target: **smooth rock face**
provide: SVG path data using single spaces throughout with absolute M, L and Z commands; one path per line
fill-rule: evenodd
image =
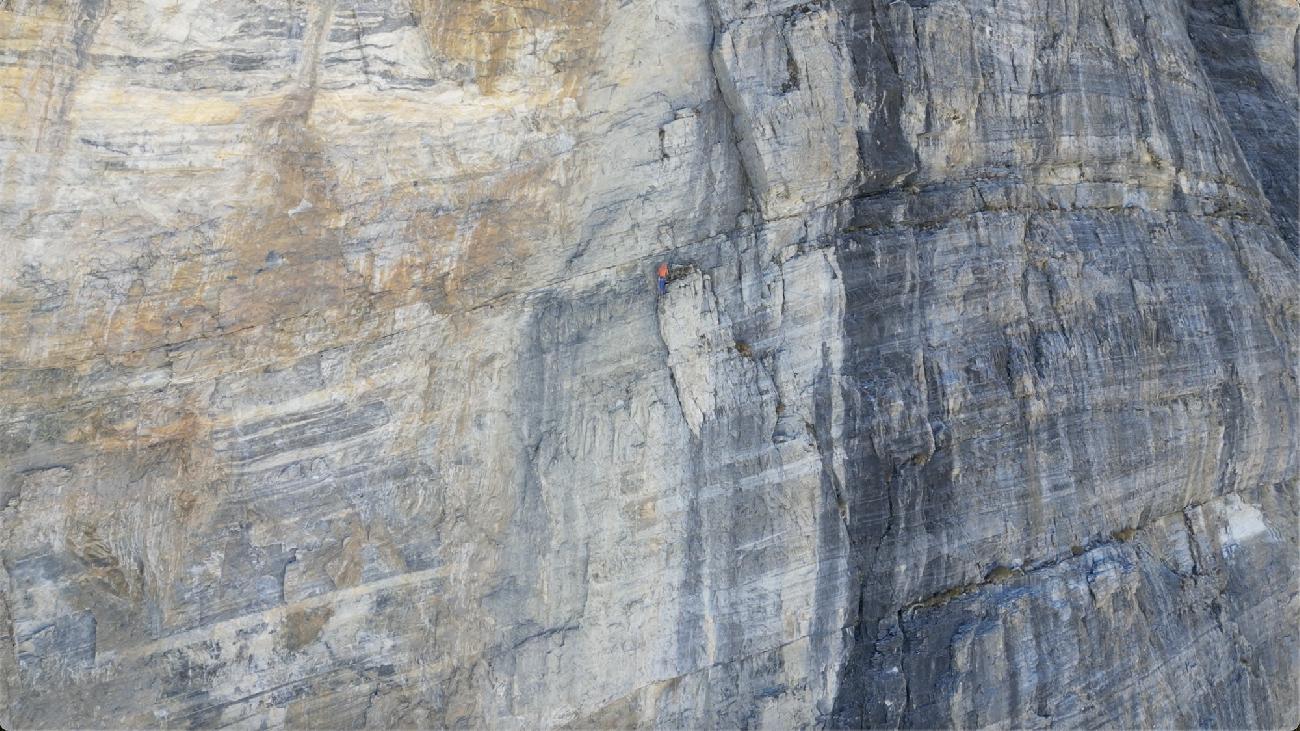
M 5 728 L 120 727 L 1184 727 L 1291 728 L 1300 722 L 1300 387 L 1297 383 L 1297 5 L 1295 0 L 443 0 L 379 1 L 9 0 L 0 6 L 0 719 Z M 665 259 L 676 269 L 659 297 L 652 270 Z

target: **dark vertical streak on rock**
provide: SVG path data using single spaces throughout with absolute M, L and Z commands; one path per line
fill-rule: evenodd
M 1297 127 L 1297 114 L 1277 91 L 1263 70 L 1238 0 L 1187 0 L 1187 30 L 1200 58 L 1201 65 L 1215 92 L 1220 107 L 1247 165 L 1268 201 L 1271 214 L 1281 235 L 1294 254 L 1300 251 L 1296 219 L 1300 212 L 1300 131 Z
M 860 127 L 858 133 L 858 146 L 862 181 L 856 194 L 868 194 L 908 183 L 919 167 L 916 152 L 903 133 L 900 120 L 903 97 L 897 54 L 880 19 L 883 6 L 879 0 L 854 0 L 845 11 L 849 28 L 849 49 L 855 74 L 855 90 L 859 103 L 869 107 L 874 121 L 870 128 Z
M 1141 620 L 1110 607 L 1114 581 L 1141 601 L 1194 602 L 1195 590 L 1155 586 L 1135 572 L 1143 563 L 1111 544 L 1130 540 L 1134 530 L 1114 530 L 1090 511 L 1115 512 L 1109 500 L 1132 507 L 1122 526 L 1150 526 L 1177 512 L 1178 491 L 1167 488 L 1171 449 L 1194 455 L 1204 434 L 1219 457 L 1195 489 L 1255 501 L 1260 485 L 1295 473 L 1294 457 L 1275 442 L 1293 429 L 1294 387 L 1259 375 L 1294 369 L 1285 348 L 1290 316 L 1259 272 L 1263 260 L 1294 269 L 1294 258 L 1276 251 L 1267 232 L 1255 244 L 1202 218 L 1198 193 L 1175 182 L 1168 214 L 1079 204 L 1073 211 L 1025 200 L 1016 214 L 987 209 L 957 224 L 963 213 L 946 214 L 942 194 L 879 193 L 867 182 L 857 196 L 859 214 L 835 249 L 846 284 L 844 381 L 858 388 L 858 400 L 846 395 L 845 449 L 855 571 L 861 586 L 852 644 L 829 725 L 853 728 L 1043 723 L 1132 725 L 1151 722 L 1150 709 L 1116 708 L 1105 702 L 1154 681 L 1115 678 L 1111 656 L 1076 669 L 1072 655 L 1125 633 L 1211 655 L 1218 650 L 1179 639 L 1221 612 L 1195 612 L 1165 627 L 1134 626 Z M 1206 18 L 1193 8 L 1190 24 L 1204 63 L 1209 63 L 1221 106 L 1252 170 L 1261 179 L 1278 227 L 1293 228 L 1294 194 L 1295 123 L 1266 84 L 1243 28 L 1241 57 L 1206 48 Z M 1044 158 L 1062 154 L 1062 131 L 1103 136 L 1130 123 L 1084 73 L 1107 68 L 1080 39 L 1094 30 L 1077 18 L 1036 50 L 1022 133 Z M 1195 98 L 1158 63 L 1168 36 L 1135 10 L 1103 27 L 1112 39 L 1131 32 L 1143 73 L 1128 94 L 1142 103 L 1140 137 L 1163 136 L 1167 159 L 1143 160 L 1156 170 L 1205 166 L 1205 142 L 1175 108 Z M 1061 564 L 1054 581 L 1085 581 L 1087 599 L 1078 641 L 1066 638 L 1046 576 Z M 899 68 L 887 34 L 885 50 L 854 49 L 855 63 L 876 76 L 858 79 L 859 91 Z M 1230 702 L 1202 707 L 1182 721 L 1249 725 L 1257 720 Z M 953 525 L 976 525 L 1001 520 L 1009 535 L 952 547 Z M 1271 611 L 1269 600 L 1243 584 L 1234 612 Z M 853 16 L 854 42 L 882 36 L 873 16 Z M 978 488 L 1005 480 L 1016 497 L 1004 500 Z M 915 29 L 940 7 L 911 2 Z M 907 88 L 926 99 L 926 132 L 933 132 L 931 88 Z M 956 259 L 972 279 L 957 287 L 947 281 Z M 1084 284 L 1090 279 L 1134 283 L 1114 292 Z M 1021 237 L 992 224 L 1021 217 Z M 987 498 L 1003 508 L 1002 516 L 977 515 Z M 1182 422 L 1187 409 L 1223 429 Z M 994 200 L 995 184 L 980 188 L 979 208 Z M 1278 708 L 1272 696 L 1249 685 L 1263 707 Z M 966 398 L 965 412 L 948 413 L 947 398 Z M 1078 679 L 1078 689 L 1057 686 L 1062 673 Z M 923 361 L 919 384 L 911 361 L 916 351 Z M 863 165 L 870 176 L 869 142 L 863 142 Z M 981 642 L 1001 632 L 996 652 Z M 1166 248 L 1165 235 L 1181 243 L 1177 254 Z M 1261 398 L 1280 407 L 1264 412 L 1255 405 Z M 1223 173 L 1250 180 L 1246 167 Z M 962 331 L 960 342 L 949 339 L 945 327 Z M 884 212 L 904 207 L 901 223 Z M 1157 659 L 1144 674 L 1164 673 Z M 938 387 L 945 376 L 959 388 Z M 963 310 L 956 323 L 948 306 Z

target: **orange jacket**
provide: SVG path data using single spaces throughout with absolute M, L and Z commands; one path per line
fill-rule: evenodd
M 657 273 L 658 277 L 663 278 L 667 278 L 669 273 L 669 268 L 666 263 L 662 263 L 658 266 Z

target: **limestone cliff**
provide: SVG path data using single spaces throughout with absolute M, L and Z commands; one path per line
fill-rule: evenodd
M 197 727 L 1293 727 L 1300 721 L 1300 569 L 1298 565 L 1297 32 L 1297 0 L 71 0 L 0 0 L 0 724 L 6 728 Z M 652 275 L 661 260 L 674 267 L 662 297 Z

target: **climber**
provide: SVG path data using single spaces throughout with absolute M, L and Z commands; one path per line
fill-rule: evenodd
M 669 267 L 666 262 L 662 262 L 658 265 L 657 272 L 658 293 L 662 295 L 666 293 L 666 286 L 668 281 L 669 271 Z

